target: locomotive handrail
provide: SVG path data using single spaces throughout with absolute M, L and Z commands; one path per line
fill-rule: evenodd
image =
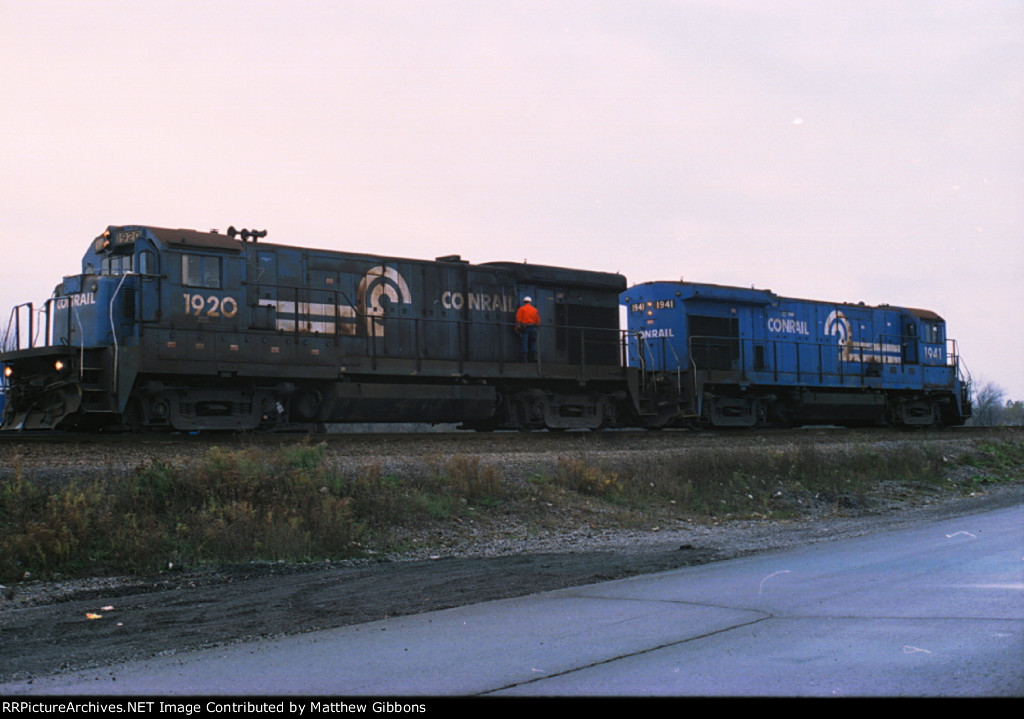
M 377 369 L 380 359 L 402 358 L 415 361 L 419 370 L 424 359 L 431 359 L 423 343 L 430 333 L 425 328 L 429 325 L 453 328 L 452 338 L 455 343 L 453 356 L 440 355 L 435 358 L 458 362 L 460 373 L 466 361 L 493 361 L 504 367 L 509 361 L 506 354 L 510 340 L 509 334 L 516 324 L 508 321 L 490 322 L 460 317 L 418 317 L 387 313 L 380 314 L 354 308 L 353 314 L 343 317 L 359 327 L 367 328 L 368 332 L 355 335 L 343 331 L 342 316 L 333 314 L 333 330 L 328 332 L 309 332 L 302 329 L 312 323 L 314 314 L 303 306 L 311 304 L 298 301 L 297 287 L 275 286 L 279 297 L 284 293 L 280 290 L 292 290 L 295 300 L 279 300 L 289 302 L 287 311 L 277 311 L 278 317 L 289 322 L 288 329 L 278 331 L 294 336 L 319 336 L 337 339 L 360 339 L 365 343 L 366 353 L 372 368 Z M 592 359 L 592 349 L 599 346 L 617 347 L 619 329 L 602 326 L 580 325 L 558 325 L 557 330 L 568 344 L 558 351 L 568 357 L 573 354 L 573 361 L 565 361 L 585 372 Z M 480 351 L 465 340 L 471 326 L 490 325 L 500 328 L 496 336 L 497 356 L 476 356 Z M 404 325 L 409 329 L 398 333 L 409 340 L 409 345 L 398 355 L 382 350 L 382 344 L 391 334 L 383 332 L 379 323 Z M 538 367 L 543 362 L 542 352 L 537 359 Z M 544 325 L 548 330 L 555 328 L 551 325 Z M 603 333 L 614 333 L 606 338 Z
M 628 335 L 633 335 L 636 341 L 637 353 L 637 358 L 640 363 L 641 380 L 645 383 L 647 370 L 648 359 L 647 355 L 650 355 L 650 359 L 652 364 L 654 359 L 652 350 L 642 332 L 638 331 L 629 332 L 628 330 L 624 332 L 624 339 L 628 342 Z M 626 362 L 621 363 L 625 366 Z
M 20 349 L 19 333 L 17 329 L 19 322 L 17 310 L 19 306 L 15 306 L 12 310 L 7 323 L 5 327 L 3 339 L 0 345 L 0 350 L 5 352 Z M 12 340 L 12 329 L 16 330 Z
M 813 371 L 819 384 L 823 384 L 835 377 L 839 386 L 846 386 L 846 379 L 852 376 L 849 370 L 854 369 L 861 387 L 868 386 L 868 377 L 881 375 L 870 375 L 869 370 L 872 366 L 885 364 L 883 351 L 863 348 L 850 359 L 837 358 L 833 371 L 827 369 L 824 353 L 830 349 L 841 350 L 841 345 L 826 341 L 807 341 L 796 339 L 768 339 L 728 336 L 692 335 L 687 338 L 687 350 L 695 369 L 707 371 L 737 371 L 745 378 L 751 369 L 747 364 L 748 346 L 762 343 L 771 347 L 772 367 L 753 368 L 753 371 L 771 372 L 775 381 L 780 381 L 780 375 L 793 375 L 797 383 L 804 381 L 806 373 L 802 366 L 802 348 L 814 348 L 818 355 Z M 780 369 L 779 350 L 787 347 L 793 348 L 792 369 Z M 902 354 L 893 356 L 897 361 L 892 364 L 921 364 L 921 362 L 906 362 Z M 876 338 L 878 347 L 891 335 L 879 334 Z M 959 366 L 958 357 L 956 364 L 950 361 L 948 350 L 946 365 L 930 365 L 934 367 L 945 366 Z
M 392 354 L 382 350 L 381 343 L 387 341 L 387 336 L 381 332 L 379 323 L 412 323 L 407 334 L 411 351 L 405 358 L 415 361 L 419 371 L 425 358 L 430 360 L 425 343 L 430 336 L 427 326 L 452 327 L 453 354 L 436 357 L 458 363 L 460 373 L 464 371 L 465 362 L 473 360 L 477 349 L 468 341 L 474 326 L 491 325 L 501 328 L 497 335 L 497 357 L 480 357 L 476 359 L 497 362 L 502 368 L 509 363 L 506 353 L 512 340 L 509 334 L 516 324 L 510 320 L 496 322 L 469 318 L 466 312 L 456 312 L 458 316 L 436 317 L 413 317 L 385 312 L 377 313 L 362 309 L 342 290 L 322 291 L 326 297 L 337 295 L 343 302 L 328 301 L 335 309 L 323 317 L 309 308 L 319 304 L 308 301 L 316 295 L 307 296 L 305 302 L 300 299 L 308 288 L 276 283 L 260 283 L 260 287 L 272 290 L 277 302 L 275 310 L 278 319 L 290 321 L 290 327 L 279 331 L 296 337 L 316 335 L 342 340 L 363 339 L 372 368 L 377 370 L 379 360 L 393 358 Z M 569 363 L 585 371 L 592 354 L 590 350 L 598 345 L 613 347 L 619 342 L 619 327 L 572 325 L 557 325 L 557 331 L 571 344 L 562 350 L 567 356 L 578 349 L 578 358 Z M 329 332 L 310 332 L 302 328 L 325 319 L 334 326 Z M 349 322 L 368 331 L 354 333 L 343 330 Z M 352 314 L 340 314 L 337 308 L 343 305 L 352 308 Z M 600 335 L 605 332 L 614 332 L 615 336 L 607 339 Z M 544 354 L 539 352 L 536 365 L 541 366 Z M 287 303 L 287 310 L 282 310 L 281 303 Z M 550 330 L 556 325 L 544 325 Z
M 81 322 L 81 318 L 77 308 L 69 307 L 68 317 L 69 329 L 68 333 L 69 345 L 71 337 L 70 326 L 71 318 L 73 315 L 78 325 L 80 341 L 79 371 L 80 377 L 84 377 L 85 353 L 85 333 L 84 328 Z
M 676 384 L 677 392 L 681 393 L 682 389 L 681 364 L 680 359 L 672 344 L 667 342 L 667 338 L 663 338 L 672 354 L 676 364 Z M 690 359 L 691 364 L 694 362 L 691 354 Z
M 957 341 L 954 339 L 947 339 L 947 363 L 951 366 L 955 368 L 956 375 L 961 387 L 961 395 L 960 400 L 965 417 L 972 415 L 972 391 L 973 379 L 965 362 L 959 354 Z
M 12 309 L 8 324 L 5 333 L 3 347 L 3 351 L 17 351 L 22 349 L 21 342 L 22 334 L 21 319 L 22 311 L 27 307 L 28 325 L 26 337 L 27 349 L 33 349 L 35 335 L 33 318 L 35 313 L 33 302 L 27 302 L 15 305 Z
M 50 298 L 45 304 L 44 308 L 40 311 L 45 314 L 45 320 L 44 341 L 47 346 L 53 343 L 52 323 L 53 317 L 52 310 L 51 310 L 54 299 Z M 37 332 L 40 330 L 37 327 Z
M 49 330 L 49 319 L 50 315 L 48 310 L 51 299 L 44 303 L 44 308 L 34 311 L 38 314 L 45 314 L 46 321 L 40 322 L 37 316 L 34 329 L 31 333 L 32 335 L 30 343 L 30 347 L 45 346 L 49 344 L 48 340 Z M 43 333 L 43 344 L 39 344 L 39 337 L 41 330 Z
M 727 371 L 739 372 L 745 380 L 749 372 L 770 372 L 775 382 L 782 380 L 781 375 L 791 375 L 798 384 L 809 379 L 808 372 L 812 372 L 817 384 L 833 383 L 848 387 L 847 380 L 855 378 L 860 387 L 868 386 L 870 378 L 881 374 L 872 375 L 872 368 L 885 364 L 886 355 L 882 345 L 887 343 L 901 348 L 900 354 L 893 354 L 894 364 L 907 364 L 902 344 L 916 335 L 892 335 L 880 333 L 872 344 L 878 350 L 862 347 L 848 359 L 838 358 L 831 370 L 826 355 L 831 349 L 842 352 L 842 346 L 829 341 L 708 335 L 691 335 L 686 338 L 689 363 L 694 370 Z M 642 377 L 646 375 L 646 363 L 654 361 L 652 343 L 637 332 L 637 356 L 641 364 Z M 771 358 L 762 368 L 747 363 L 754 347 L 760 344 L 766 347 L 765 359 Z M 671 350 L 677 372 L 685 369 L 672 344 L 660 337 L 664 363 L 667 348 Z M 954 340 L 951 350 L 947 350 L 946 365 L 958 367 L 958 379 L 963 380 Z M 805 350 L 812 349 L 818 355 L 812 369 L 804 370 Z M 790 367 L 784 367 L 779 354 L 785 347 L 792 354 Z M 919 359 L 911 364 L 922 364 Z
M 635 330 L 623 332 L 635 338 L 637 351 L 636 356 L 640 364 L 640 383 L 643 388 L 648 384 L 648 362 L 654 365 L 654 348 L 655 342 L 644 336 L 642 331 Z M 675 361 L 675 389 L 677 396 L 681 396 L 683 392 L 683 373 L 696 369 L 692 354 L 689 355 L 690 368 L 685 368 L 673 344 L 664 337 L 655 338 L 661 349 L 663 365 L 669 351 Z M 698 396 L 696 371 L 692 371 L 690 375 L 693 382 L 693 393 Z M 696 413 L 680 415 L 687 417 L 696 417 L 700 413 Z M 621 365 L 627 365 L 624 360 Z
M 117 286 L 111 296 L 108 306 L 108 315 L 112 339 L 113 348 L 111 385 L 113 394 L 117 395 L 119 383 L 119 357 L 120 349 L 117 328 L 114 321 L 114 309 L 115 301 L 123 286 L 126 280 L 130 276 L 137 274 L 131 271 L 126 271 L 123 274 Z M 80 362 L 80 372 L 84 372 L 84 331 L 82 334 L 82 362 Z

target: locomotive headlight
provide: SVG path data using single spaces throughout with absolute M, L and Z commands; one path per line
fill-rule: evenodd
M 13 367 L 9 366 L 5 366 L 4 369 L 4 377 L 9 378 L 14 374 Z
M 64 362 L 58 359 L 59 360 L 56 360 L 54 364 L 55 370 L 59 372 L 64 369 L 65 365 Z

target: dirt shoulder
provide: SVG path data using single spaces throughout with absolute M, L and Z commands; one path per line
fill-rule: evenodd
M 113 578 L 22 584 L 11 597 L 0 598 L 0 682 L 20 680 L 201 648 L 318 630 L 677 568 L 859 535 L 1024 503 L 1024 481 L 990 486 L 974 496 L 893 501 L 886 499 L 842 512 L 789 521 L 748 520 L 631 530 L 595 530 L 587 526 L 560 526 L 509 547 L 478 538 L 433 559 L 421 555 L 310 565 L 260 564 L 168 572 L 150 578 Z

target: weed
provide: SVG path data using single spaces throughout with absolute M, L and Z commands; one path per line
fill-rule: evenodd
M 908 441 L 882 446 L 803 445 L 769 450 L 760 447 L 692 448 L 666 458 L 633 457 L 619 463 L 595 462 L 582 453 L 559 458 L 555 467 L 527 474 L 523 483 L 505 481 L 502 468 L 469 456 L 430 457 L 422 471 L 399 477 L 375 463 L 343 473 L 328 465 L 323 446 L 304 443 L 273 449 L 212 447 L 196 465 L 146 464 L 128 476 L 82 476 L 53 491 L 44 491 L 26 478 L 19 465 L 0 482 L 0 582 L 16 580 L 29 571 L 35 576 L 105 572 L 150 572 L 168 565 L 261 559 L 298 561 L 359 555 L 367 546 L 384 549 L 406 542 L 402 529 L 458 521 L 465 523 L 490 513 L 542 507 L 534 522 L 557 524 L 564 507 L 585 505 L 595 521 L 623 527 L 664 518 L 736 516 L 781 518 L 794 514 L 810 503 L 824 503 L 837 513 L 862 503 L 881 482 L 896 482 L 909 491 L 932 491 L 949 486 L 950 469 L 968 478 L 956 486 L 968 489 L 993 481 L 1020 480 L 1024 474 L 1024 442 L 1014 438 L 1006 441 L 979 441 L 971 452 L 951 461 L 927 446 Z
M 603 466 L 591 464 L 584 457 L 561 457 L 559 461 L 553 477 L 555 483 L 576 492 L 594 497 L 601 497 L 609 499 L 622 498 L 626 490 L 620 481 L 618 473 Z
M 972 476 L 970 482 L 974 485 L 994 482 L 1018 480 L 1024 476 L 1024 440 L 984 440 L 977 443 L 972 451 L 966 452 L 958 458 L 957 463 L 962 466 L 984 470 Z

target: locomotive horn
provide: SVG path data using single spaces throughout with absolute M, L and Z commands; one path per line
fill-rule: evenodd
M 228 228 L 227 233 L 233 240 L 237 236 L 241 237 L 243 241 L 255 240 L 267 236 L 267 230 L 260 230 L 262 231 L 244 229 L 239 230 L 232 225 Z

